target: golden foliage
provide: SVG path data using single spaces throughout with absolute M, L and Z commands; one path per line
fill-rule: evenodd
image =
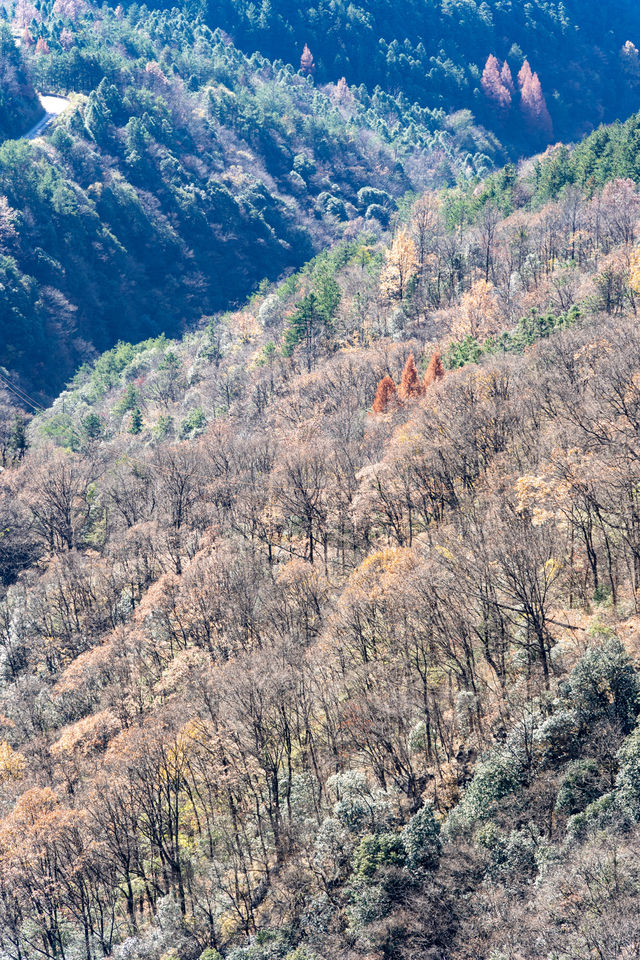
M 112 738 L 120 729 L 120 724 L 116 716 L 110 710 L 103 710 L 82 719 L 66 727 L 61 736 L 50 748 L 52 755 L 60 757 L 77 753 L 82 756 L 87 756 L 97 750 L 104 749 Z
M 489 281 L 480 279 L 473 282 L 472 287 L 462 296 L 460 317 L 454 325 L 453 334 L 459 339 L 463 339 L 469 335 L 479 340 L 483 339 L 498 331 L 497 325 L 498 305 L 494 285 Z
M 640 293 L 640 243 L 631 255 L 629 269 L 629 285 L 634 292 Z
M 418 257 L 415 244 L 406 228 L 397 233 L 390 248 L 386 254 L 385 265 L 381 273 L 380 290 L 384 297 L 391 301 L 403 299 L 406 294 L 409 282 L 416 273 L 418 265 Z
M 562 503 L 568 492 L 568 483 L 556 480 L 551 481 L 535 475 L 523 475 L 516 480 L 515 487 L 517 502 L 516 507 L 519 513 L 529 513 L 532 526 L 539 526 L 555 518 L 558 508 Z
M 26 764 L 26 759 L 22 753 L 15 751 L 7 741 L 0 741 L 0 783 L 10 780 L 20 780 L 24 775 Z

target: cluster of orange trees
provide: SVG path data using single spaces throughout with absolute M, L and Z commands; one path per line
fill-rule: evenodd
M 435 383 L 444 378 L 445 370 L 440 352 L 435 350 L 425 372 L 423 379 L 421 381 L 417 370 L 413 353 L 410 354 L 403 369 L 400 383 L 398 387 L 391 376 L 387 374 L 380 381 L 377 388 L 372 408 L 373 412 L 378 414 L 387 412 L 390 406 L 422 397 L 427 389 Z

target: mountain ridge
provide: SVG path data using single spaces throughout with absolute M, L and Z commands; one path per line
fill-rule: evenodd
M 311 42 L 300 71 L 236 48 L 230 33 L 205 26 L 205 15 L 38 0 L 10 11 L 29 31 L 19 55 L 39 89 L 73 90 L 72 107 L 43 138 L 0 145 L 0 341 L 0 455 L 0 960 L 556 960 L 571 957 L 623 960 L 639 954 L 640 746 L 640 334 L 637 323 L 640 270 L 639 113 L 568 146 L 530 135 L 526 159 L 508 163 L 524 127 L 502 148 L 497 113 L 485 130 L 464 110 L 447 115 L 388 92 L 323 81 L 328 66 Z M 526 13 L 528 36 L 552 52 L 565 24 L 603 25 L 606 10 L 500 5 L 509 24 Z M 517 112 L 549 78 L 521 53 L 517 73 L 492 60 L 481 88 Z M 280 45 L 292 24 L 271 22 L 281 8 L 275 0 L 241 12 Z M 318 31 L 336 14 L 346 47 L 361 7 L 306 8 Z M 499 7 L 468 2 L 462 11 L 468 26 Z M 620 37 L 613 28 L 603 39 L 609 78 Z M 536 26 L 536 15 L 555 25 L 553 39 Z M 622 32 L 637 11 L 621 3 Z

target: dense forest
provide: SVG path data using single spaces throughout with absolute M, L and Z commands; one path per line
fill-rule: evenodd
M 540 77 L 557 137 L 570 140 L 592 128 L 595 123 L 627 116 L 637 105 L 640 64 L 636 42 L 640 33 L 640 11 L 634 0 L 616 0 L 614 12 L 608 5 L 582 0 L 518 2 L 514 0 L 407 0 L 375 0 L 366 4 L 341 0 L 320 0 L 312 5 L 292 4 L 286 0 L 263 0 L 259 3 L 242 0 L 219 0 L 202 4 L 208 23 L 223 26 L 242 48 L 292 62 L 305 43 L 309 46 L 318 78 L 325 82 L 344 75 L 350 83 L 378 86 L 430 106 L 442 106 L 447 110 L 469 108 L 484 122 L 499 129 L 509 142 L 520 147 L 531 142 L 533 132 L 525 114 L 519 119 L 517 99 L 497 103 L 488 93 L 481 74 L 490 54 L 506 62 L 515 77 L 525 56 Z
M 6 7 L 0 33 L 0 410 L 0 960 L 629 960 L 640 956 L 640 117 L 634 112 L 637 9 L 620 1 L 615 18 L 594 4 L 485 2 L 287 5 L 93 6 L 81 0 L 22 0 Z M 41 113 L 36 92 L 68 97 L 65 111 L 36 139 L 20 138 Z M 579 143 L 554 138 L 594 127 Z
M 0 22 L 0 141 L 13 136 L 19 136 L 29 129 L 40 116 L 42 111 L 19 51 L 16 47 L 13 37 L 6 23 Z
M 425 193 L 400 214 L 393 235 L 347 238 L 287 278 L 183 337 L 120 344 L 83 369 L 50 409 L 3 399 L 0 636 L 2 663 L 0 767 L 0 945 L 8 957 L 293 960 L 329 958 L 624 958 L 638 953 L 637 850 L 640 842 L 639 649 L 638 431 L 640 342 L 635 316 L 640 277 L 636 230 L 640 199 L 634 180 L 614 175 L 637 120 L 608 132 L 601 159 L 587 141 L 555 175 L 562 148 L 470 187 Z
M 359 232 L 366 221 L 378 230 L 386 227 L 400 197 L 412 187 L 453 182 L 459 170 L 470 176 L 487 171 L 501 147 L 466 115 L 451 122 L 440 112 L 407 104 L 381 92 L 372 96 L 337 83 L 319 90 L 301 74 L 258 56 L 246 57 L 222 36 L 176 12 L 152 14 L 58 8 L 27 24 L 21 50 L 37 89 L 71 95 L 72 104 L 45 141 L 7 141 L 0 148 L 0 191 L 11 209 L 0 224 L 0 309 L 12 323 L 0 331 L 0 362 L 42 399 L 56 394 L 80 363 L 124 338 L 136 340 L 157 333 L 175 334 L 203 316 L 241 302 L 254 287 L 300 265 L 329 241 Z
M 252 290 L 301 265 L 328 243 L 355 236 L 367 225 L 380 235 L 391 223 L 406 192 L 467 182 L 473 189 L 491 169 L 560 137 L 570 137 L 637 106 L 640 63 L 633 41 L 639 24 L 635 5 L 623 4 L 607 30 L 594 5 L 440 4 L 318 7 L 301 14 L 278 5 L 218 4 L 210 11 L 96 7 L 60 0 L 22 0 L 3 9 L 20 46 L 13 45 L 8 26 L 3 26 L 3 74 L 0 78 L 0 138 L 26 131 L 40 111 L 33 89 L 70 96 L 72 103 L 45 140 L 0 146 L 0 193 L 9 205 L 0 222 L 0 309 L 12 322 L 0 332 L 0 363 L 41 401 L 53 398 L 79 365 L 117 342 L 185 331 L 202 317 L 241 303 Z M 401 33 L 411 21 L 416 49 Z M 371 39 L 376 36 L 392 38 L 388 48 Z M 625 168 L 636 162 L 630 150 Z

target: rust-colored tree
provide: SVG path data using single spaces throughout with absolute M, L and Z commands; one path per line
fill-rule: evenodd
M 315 64 L 313 56 L 307 44 L 305 44 L 300 60 L 300 70 L 306 75 L 314 74 L 315 69 Z
M 503 84 L 512 95 L 515 91 L 515 87 L 511 70 L 507 61 L 504 61 L 500 74 L 501 80 Z
M 431 386 L 435 383 L 443 379 L 445 375 L 445 370 L 440 352 L 437 348 L 433 354 L 424 376 L 423 385 L 425 389 Z
M 524 119 L 532 129 L 537 129 L 547 137 L 552 135 L 552 122 L 542 90 L 541 84 L 537 73 L 531 71 L 530 65 L 526 59 L 518 75 L 518 80 L 521 93 L 521 109 Z
M 518 84 L 521 91 L 525 84 L 531 81 L 533 74 L 529 62 L 525 59 L 519 72 L 518 73 Z
M 397 388 L 392 378 L 388 374 L 379 381 L 372 408 L 373 412 L 377 414 L 385 413 L 391 405 L 397 402 Z
M 481 81 L 482 87 L 485 94 L 490 101 L 501 110 L 507 110 L 511 104 L 511 92 L 508 85 L 504 82 L 499 62 L 493 54 L 490 54 L 485 65 Z
M 398 396 L 401 401 L 419 398 L 423 393 L 423 388 L 416 367 L 413 353 L 410 353 L 403 370 L 401 382 L 398 388 Z

